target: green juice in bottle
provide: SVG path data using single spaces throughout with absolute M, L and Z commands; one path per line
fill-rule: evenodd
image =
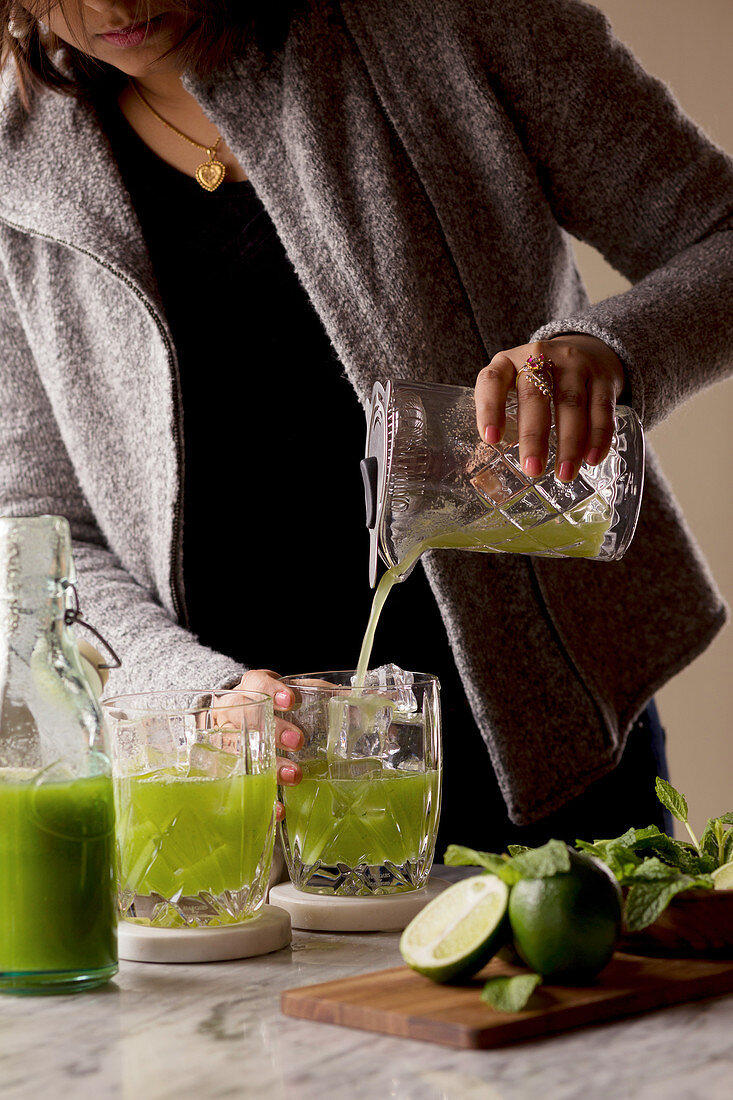
M 100 984 L 117 970 L 114 864 L 114 810 L 111 778 L 104 775 L 61 782 L 39 782 L 39 775 L 14 769 L 0 769 L 0 979 L 6 988 L 51 984 L 60 992 L 73 987 L 76 982 Z

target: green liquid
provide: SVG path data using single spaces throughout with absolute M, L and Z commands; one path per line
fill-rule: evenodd
M 30 773 L 12 769 L 0 769 L 0 989 L 23 991 L 63 990 L 99 984 L 117 972 L 116 911 L 114 892 L 114 813 L 112 780 L 103 776 L 53 783 L 34 783 Z
M 218 896 L 255 889 L 258 905 L 261 897 L 259 878 L 266 878 L 271 857 L 276 789 L 275 768 L 255 775 L 235 775 L 218 778 L 182 775 L 174 769 L 115 779 L 118 814 L 118 838 L 120 850 L 120 892 L 124 917 L 131 919 L 130 907 L 136 896 L 160 895 L 161 900 L 204 895 Z M 246 897 L 240 906 L 235 901 L 231 913 L 221 909 L 215 918 L 201 922 L 209 924 L 232 923 L 250 916 Z M 177 923 L 163 905 L 157 917 L 143 919 L 145 923 Z
M 372 767 L 379 775 L 369 778 L 333 778 L 325 761 L 307 761 L 303 763 L 303 779 L 297 786 L 283 788 L 287 825 L 287 838 L 292 853 L 296 849 L 304 866 L 346 864 L 351 867 L 389 863 L 399 867 L 424 859 L 425 853 L 421 849 L 426 837 L 434 837 L 439 786 L 438 770 L 419 772 L 396 769 L 382 770 L 379 760 L 342 761 L 342 768 Z
M 581 523 L 573 524 L 559 515 L 524 531 L 495 510 L 470 525 L 423 540 L 383 575 L 375 592 L 351 694 L 335 695 L 329 702 L 326 760 L 302 761 L 303 779 L 296 787 L 283 789 L 287 826 L 284 833 L 289 850 L 288 861 L 296 888 L 318 892 L 368 893 L 366 884 L 343 879 L 342 869 L 363 866 L 404 869 L 426 859 L 425 838 L 435 836 L 439 787 L 439 771 L 416 772 L 381 768 L 381 761 L 353 756 L 362 731 L 374 728 L 377 712 L 395 704 L 363 689 L 379 617 L 390 591 L 425 551 L 438 548 L 539 554 L 561 550 L 566 555 L 595 558 L 600 551 L 611 519 L 585 505 Z M 351 722 L 344 707 L 361 711 L 361 722 Z M 411 889 L 407 884 L 395 888 Z
M 376 629 L 383 606 L 392 588 L 423 553 L 432 549 L 464 549 L 482 552 L 505 552 L 534 554 L 561 549 L 564 556 L 595 558 L 599 554 L 611 521 L 606 517 L 590 515 L 581 523 L 573 525 L 562 517 L 543 523 L 529 531 L 521 531 L 497 512 L 488 519 L 455 531 L 450 531 L 423 541 L 415 547 L 397 564 L 384 573 L 375 591 L 372 606 L 359 657 L 355 681 L 356 688 L 362 687 L 369 664 Z

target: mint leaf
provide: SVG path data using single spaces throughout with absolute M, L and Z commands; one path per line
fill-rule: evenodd
M 633 874 L 630 878 L 634 883 L 641 881 L 655 881 L 668 882 L 677 880 L 681 877 L 681 873 L 678 868 L 669 865 L 654 857 L 650 857 L 636 867 Z
M 622 839 L 627 843 L 638 845 L 646 843 L 653 843 L 660 837 L 666 840 L 671 839 L 655 825 L 651 825 L 643 828 L 630 828 L 624 835 Z
M 529 973 L 508 977 L 501 976 L 489 979 L 485 984 L 481 994 L 481 1000 L 490 1005 L 498 1011 L 506 1013 L 514 1013 L 522 1011 L 526 1006 L 533 992 L 542 981 L 541 975 L 534 973 Z
M 733 859 L 733 830 L 729 830 L 726 836 L 723 855 L 723 863 L 727 863 Z
M 661 777 L 656 777 L 655 786 L 657 796 L 660 801 L 672 814 L 677 820 L 683 823 L 698 853 L 702 855 L 700 845 L 688 821 L 688 808 L 685 797 Z
M 699 855 L 697 851 L 691 844 L 674 840 L 662 834 L 649 848 L 641 844 L 640 848 L 643 854 L 656 855 L 664 861 L 686 873 L 691 874 L 707 873 L 716 867 L 717 861 L 706 854 Z
M 677 791 L 672 785 L 660 777 L 656 777 L 655 786 L 657 797 L 664 807 L 669 810 L 674 817 L 683 824 L 687 824 L 688 816 L 688 808 L 685 797 Z
M 607 842 L 603 841 L 591 842 L 580 840 L 576 840 L 575 844 L 576 848 L 589 854 L 599 856 L 597 857 L 602 858 L 601 854 L 603 847 Z
M 480 866 L 499 877 L 509 885 L 513 885 L 520 877 L 518 873 L 512 869 L 510 860 L 498 854 L 479 851 L 459 845 L 449 845 L 445 852 L 443 859 L 444 863 L 449 866 Z
M 551 840 L 544 845 L 535 849 L 528 849 L 513 857 L 509 862 L 509 866 L 523 878 L 545 878 L 570 870 L 570 853 L 566 844 L 558 840 Z
M 567 845 L 557 840 L 551 840 L 540 848 L 532 849 L 521 846 L 513 846 L 518 853 L 510 858 L 492 853 L 482 852 L 459 845 L 450 845 L 444 855 L 444 863 L 450 866 L 480 866 L 502 878 L 509 885 L 513 885 L 521 878 L 544 878 L 570 869 L 570 858 Z
M 721 822 L 716 818 L 709 819 L 703 832 L 700 838 L 700 848 L 703 855 L 713 860 L 717 866 L 720 851 L 720 846 L 723 839 L 724 828 Z
M 709 819 L 700 840 L 700 846 L 704 859 L 709 866 L 700 869 L 711 871 L 726 862 L 730 844 L 731 831 L 726 827 L 727 823 L 724 819 L 730 815 L 726 815 L 722 817 Z
M 712 881 L 709 877 L 701 876 L 695 878 L 682 874 L 669 881 L 641 881 L 631 886 L 626 899 L 624 918 L 627 930 L 631 932 L 639 931 L 649 926 L 658 918 L 676 894 L 694 888 L 712 888 Z
M 512 857 L 531 850 L 529 846 L 517 844 L 511 844 L 507 846 L 507 850 L 510 856 Z
M 651 925 L 661 914 L 675 895 L 688 888 L 686 881 L 681 877 L 674 882 L 640 883 L 630 888 L 626 901 L 624 913 L 624 918 L 627 929 L 631 932 L 639 931 Z
M 641 858 L 624 841 L 628 834 L 624 834 L 624 836 L 618 839 L 597 841 L 592 845 L 585 842 L 577 842 L 577 846 L 588 854 L 596 857 L 606 864 L 622 885 L 626 883 L 627 878 L 632 875 L 634 870 L 641 862 Z
M 450 866 L 481 866 L 495 874 L 498 865 L 504 866 L 506 862 L 500 855 L 492 853 L 482 852 L 462 846 L 451 844 L 445 851 L 443 862 Z

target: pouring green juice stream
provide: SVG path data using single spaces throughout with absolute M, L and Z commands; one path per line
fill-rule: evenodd
M 424 715 L 400 709 L 392 690 L 367 687 L 366 676 L 378 621 L 390 591 L 426 550 L 443 548 L 491 551 L 487 543 L 487 527 L 483 523 L 421 541 L 396 565 L 385 572 L 376 590 L 352 688 L 345 686 L 328 700 L 326 755 L 302 762 L 303 778 L 298 787 L 284 789 L 289 850 L 297 854 L 290 872 L 297 887 L 308 892 L 333 892 L 328 884 L 317 885 L 320 868 L 367 867 L 398 868 L 406 883 L 391 883 L 386 890 L 379 883 L 379 893 L 408 889 L 411 871 L 424 856 L 425 837 L 434 836 L 439 802 L 439 770 L 429 766 L 421 770 L 383 765 L 387 737 L 398 738 L 409 727 L 424 735 Z M 541 552 L 557 545 L 567 548 L 569 524 L 563 519 L 559 525 L 544 524 L 544 530 L 525 533 L 509 522 L 493 523 L 491 530 L 497 545 L 518 552 Z M 571 533 L 578 556 L 596 556 L 610 522 L 596 515 Z M 359 739 L 366 736 L 370 756 L 359 752 Z
M 486 546 L 487 530 L 479 525 L 445 533 L 423 541 L 411 550 L 402 561 L 384 573 L 375 592 L 368 622 L 361 647 L 354 684 L 355 694 L 344 699 L 333 698 L 329 710 L 329 723 L 327 759 L 333 762 L 343 755 L 341 718 L 344 705 L 357 705 L 364 715 L 364 725 L 371 726 L 378 710 L 394 704 L 378 695 L 364 694 L 364 685 L 379 619 L 390 592 L 423 553 L 432 549 L 463 549 L 495 553 L 499 547 L 517 553 L 528 553 L 552 549 L 559 544 L 566 548 L 568 523 L 563 519 L 557 524 L 544 524 L 530 535 L 520 530 L 507 521 L 491 531 L 497 547 Z M 595 518 L 577 527 L 577 543 L 573 551 L 563 550 L 576 556 L 592 558 L 597 555 L 610 523 L 609 519 Z M 347 758 L 352 753 L 353 743 L 345 745 Z M 380 751 L 384 741 L 380 736 Z
M 563 519 L 539 526 L 530 533 L 521 531 L 508 521 L 491 530 L 490 536 L 495 545 L 487 545 L 488 533 L 481 525 L 475 525 L 426 539 L 411 550 L 404 559 L 384 573 L 375 591 L 369 619 L 361 647 L 354 686 L 362 689 L 367 671 L 379 618 L 390 591 L 425 551 L 433 549 L 463 549 L 488 553 L 495 552 L 531 553 L 552 550 L 562 544 L 565 556 L 592 558 L 597 556 L 611 522 L 609 518 L 592 517 L 575 528 L 576 544 L 571 548 L 566 547 L 569 522 Z
M 293 844 L 288 866 L 299 889 L 331 893 L 340 864 L 374 863 L 381 874 L 392 859 L 404 860 L 405 878 L 419 853 L 391 842 L 384 827 L 386 806 L 394 819 L 419 817 L 427 827 L 439 801 L 439 754 L 421 772 L 414 757 L 397 782 L 403 756 L 397 747 L 405 727 L 426 719 L 412 708 L 410 688 L 399 684 L 388 668 L 380 671 L 378 686 L 367 676 L 376 630 L 387 597 L 425 552 L 435 549 L 458 549 L 488 553 L 516 553 L 552 557 L 614 560 L 623 554 L 634 532 L 643 486 L 644 441 L 640 423 L 631 409 L 617 408 L 616 433 L 608 458 L 568 486 L 554 479 L 554 435 L 545 476 L 529 480 L 523 476 L 519 459 L 516 405 L 507 405 L 507 429 L 502 447 L 490 447 L 477 439 L 474 392 L 467 388 L 393 379 L 375 383 L 367 409 L 368 428 L 365 457 L 361 464 L 365 490 L 367 528 L 371 531 L 370 578 L 374 585 L 379 549 L 390 565 L 376 588 L 352 683 L 338 680 L 326 713 L 311 721 L 314 746 L 310 759 L 302 759 L 303 782 L 284 792 L 287 831 Z M 373 884 L 361 891 L 346 884 L 343 892 L 374 892 Z M 394 779 L 388 798 L 378 792 Z M 319 881 L 319 866 L 329 864 Z

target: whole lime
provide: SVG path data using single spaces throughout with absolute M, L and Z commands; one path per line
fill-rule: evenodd
M 513 886 L 509 899 L 508 912 L 516 949 L 526 964 L 545 978 L 568 984 L 581 984 L 590 980 L 609 962 L 621 928 L 622 896 L 618 883 L 606 867 L 591 857 L 569 849 L 570 869 L 545 878 L 522 879 Z

